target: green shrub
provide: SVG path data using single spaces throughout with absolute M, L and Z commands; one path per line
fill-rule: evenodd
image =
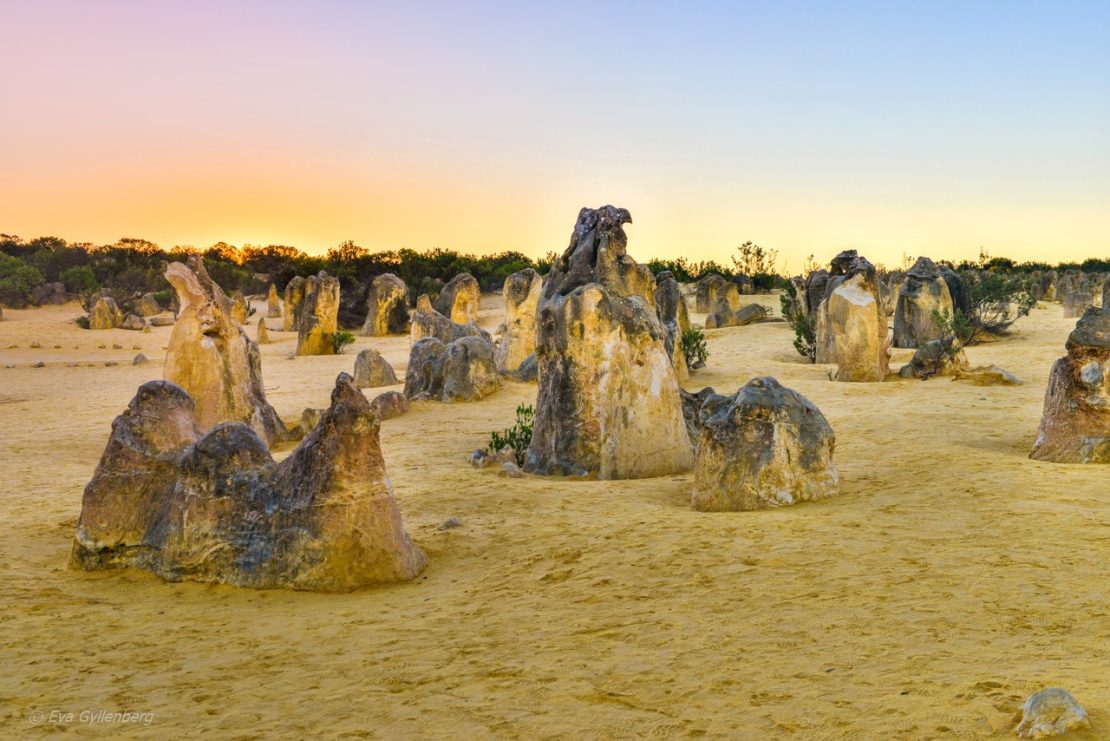
M 960 332 L 956 335 L 964 344 L 973 343 L 987 335 L 1006 335 L 1017 320 L 1029 314 L 1038 302 L 1030 288 L 1030 282 L 1025 276 L 986 271 L 978 274 L 963 273 L 962 278 L 969 283 L 970 306 L 966 317 L 958 308 L 952 321 L 961 321 L 954 327 Z
M 95 291 L 99 288 L 99 284 L 91 268 L 87 266 L 78 266 L 66 269 L 60 272 L 59 277 L 60 281 L 65 284 L 67 290 L 76 293 L 87 293 Z
M 20 259 L 0 254 L 0 305 L 7 305 L 16 308 L 21 308 L 29 302 L 33 289 L 44 281 L 41 272 L 36 268 L 26 264 Z
M 335 354 L 342 354 L 344 349 L 355 341 L 355 336 L 352 332 L 344 330 L 338 330 L 333 336 L 333 342 Z
M 513 451 L 518 465 L 523 467 L 526 453 L 532 438 L 534 419 L 534 407 L 522 404 L 517 407 L 515 424 L 511 427 L 500 432 L 495 431 L 490 433 L 490 440 L 487 450 L 490 454 L 495 454 L 507 446 Z
M 791 279 L 784 282 L 784 289 L 780 297 L 781 310 L 784 317 L 794 333 L 793 345 L 796 351 L 811 362 L 815 364 L 816 350 L 816 339 L 814 321 L 801 309 L 800 302 L 805 298 L 798 295 L 797 288 Z
M 680 340 L 681 350 L 685 357 L 688 368 L 703 367 L 708 357 L 707 345 L 704 334 L 699 328 L 689 328 L 683 332 Z

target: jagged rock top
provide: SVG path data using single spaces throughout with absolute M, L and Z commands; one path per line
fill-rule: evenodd
M 853 264 L 858 258 L 858 251 L 853 249 L 843 251 L 836 255 L 830 262 L 830 269 L 829 274 L 832 276 L 842 275 L 846 274 Z
M 699 411 L 700 424 L 715 434 L 731 435 L 735 429 L 736 422 L 746 419 L 770 421 L 785 419 L 800 424 L 804 421 L 815 423 L 822 434 L 832 435 L 832 430 L 817 407 L 805 397 L 792 389 L 785 387 L 772 376 L 753 378 L 732 396 L 712 394 L 705 398 Z
M 582 286 L 592 283 L 599 283 L 621 295 L 643 295 L 641 268 L 627 253 L 627 238 L 622 225 L 633 222 L 628 210 L 608 205 L 595 209 L 581 208 L 568 248 L 555 263 L 545 282 L 543 297 L 546 301 L 555 296 L 563 296 Z M 653 285 L 649 270 L 646 280 Z
M 849 263 L 843 273 L 847 279 L 859 274 L 864 274 L 870 283 L 875 284 L 877 280 L 877 272 L 875 267 L 867 258 L 860 256 L 855 256 Z
M 514 304 L 519 304 L 523 302 L 531 290 L 533 282 L 539 277 L 535 270 L 531 268 L 527 268 L 512 274 L 507 278 L 503 289 Z
M 1110 309 L 1101 309 L 1092 307 L 1087 309 L 1077 323 L 1075 328 L 1069 336 L 1066 343 L 1066 347 L 1069 351 L 1081 348 L 1110 348 Z
M 419 573 L 427 561 L 404 531 L 381 455 L 378 415 L 347 374 L 341 372 L 332 391 L 331 404 L 299 446 L 284 460 L 276 464 L 259 435 L 245 423 L 225 422 L 202 435 L 193 415 L 193 401 L 184 389 L 164 380 L 144 384 L 125 412 L 115 420 L 111 438 L 84 496 L 72 557 L 73 566 L 85 569 L 128 567 L 144 568 L 167 579 L 222 583 L 259 588 L 281 587 L 322 591 L 345 591 L 367 585 L 409 579 Z
M 941 274 L 940 270 L 936 263 L 928 257 L 923 256 L 918 258 L 912 267 L 906 273 L 907 277 L 912 277 L 921 280 L 930 280 L 940 278 Z

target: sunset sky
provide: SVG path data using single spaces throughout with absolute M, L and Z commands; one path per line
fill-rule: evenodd
M 514 249 L 536 256 L 565 247 L 579 207 L 612 203 L 631 210 L 630 252 L 639 259 L 669 256 L 724 260 L 745 239 L 778 249 L 789 271 L 811 253 L 821 262 L 851 246 L 878 263 L 898 264 L 903 253 L 963 259 L 979 252 L 1050 261 L 1110 256 L 1110 2 L 1060 2 L 438 3 L 416 2 L 0 2 L 4 42 L 0 47 L 0 233 L 100 242 L 139 236 L 162 244 L 290 244 L 319 253 L 348 238 L 369 249 L 442 247 L 478 253 Z

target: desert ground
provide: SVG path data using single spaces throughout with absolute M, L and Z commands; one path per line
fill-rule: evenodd
M 837 498 L 772 511 L 702 514 L 689 509 L 690 475 L 635 481 L 509 479 L 467 465 L 467 455 L 512 421 L 517 404 L 534 401 L 536 384 L 509 383 L 491 398 L 468 404 L 414 403 L 411 413 L 382 424 L 382 447 L 407 529 L 431 563 L 414 582 L 338 595 L 163 582 L 140 571 L 81 573 L 66 567 L 84 489 L 107 441 L 110 425 L 143 382 L 160 377 L 169 329 L 85 331 L 73 323 L 81 308 L 69 306 L 7 311 L 0 325 L 0 635 L 0 735 L 129 736 L 468 738 L 784 737 L 853 739 L 1010 737 L 1021 701 L 1045 685 L 1069 688 L 1091 713 L 1090 739 L 1110 737 L 1110 601 L 1104 587 L 1110 528 L 1106 468 L 1029 461 L 1049 370 L 1073 325 L 1057 304 L 1041 304 L 1007 340 L 968 348 L 971 365 L 999 364 L 1026 381 L 1020 387 L 979 387 L 946 379 L 860 384 L 830 382 L 830 366 L 810 365 L 794 352 L 785 323 L 708 330 L 709 362 L 684 385 L 731 393 L 753 376 L 770 374 L 815 402 L 836 431 L 842 490 Z M 363 338 L 341 356 L 290 358 L 296 334 L 270 331 L 274 343 L 261 347 L 268 398 L 287 422 L 307 407 L 325 407 L 337 372 L 351 370 L 357 350 L 373 345 L 404 375 L 409 338 Z M 50 711 L 151 712 L 150 725 L 50 721 Z M 493 331 L 501 321 L 501 297 L 483 297 L 482 325 Z M 440 532 L 437 525 L 454 515 L 464 526 Z M 777 296 L 745 297 L 777 308 Z M 912 353 L 894 350 L 893 370 Z M 130 364 L 140 350 L 151 363 Z

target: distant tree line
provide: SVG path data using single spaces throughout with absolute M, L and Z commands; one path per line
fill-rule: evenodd
M 345 305 L 340 310 L 351 322 L 360 309 L 364 315 L 366 294 L 373 277 L 391 271 L 405 281 L 415 297 L 422 293 L 437 294 L 444 284 L 460 272 L 468 272 L 476 278 L 483 290 L 499 290 L 508 276 L 527 267 L 543 270 L 550 266 L 514 250 L 481 257 L 438 248 L 424 253 L 409 249 L 374 252 L 347 241 L 322 256 L 311 256 L 292 246 L 278 245 L 237 247 L 221 242 L 201 251 L 191 247 L 175 247 L 167 251 L 147 240 L 126 238 L 108 246 L 69 242 L 56 237 L 41 237 L 25 241 L 16 236 L 0 235 L 0 304 L 19 308 L 32 302 L 35 289 L 46 283 L 62 282 L 68 292 L 87 296 L 101 291 L 121 296 L 151 292 L 168 304 L 169 287 L 162 274 L 170 261 L 184 261 L 191 254 L 202 254 L 211 277 L 228 293 L 239 290 L 246 294 L 264 293 L 272 282 L 280 292 L 292 277 L 313 275 L 323 270 L 339 278 Z
M 203 250 L 181 246 L 166 250 L 144 239 L 124 238 L 112 244 L 69 243 L 58 237 L 40 237 L 28 240 L 0 233 L 0 304 L 17 308 L 31 303 L 36 289 L 47 283 L 63 283 L 67 292 L 88 296 L 102 290 L 120 296 L 153 292 L 168 304 L 169 287 L 162 276 L 167 262 L 185 260 L 190 254 L 202 254 L 211 277 L 227 292 L 264 293 L 273 282 L 280 291 L 293 276 L 308 276 L 323 270 L 340 279 L 342 295 L 341 320 L 353 325 L 364 312 L 366 295 L 373 277 L 388 272 L 398 275 L 409 286 L 413 302 L 421 292 L 435 296 L 443 285 L 460 272 L 473 274 L 484 291 L 499 290 L 508 275 L 529 267 L 545 275 L 559 255 L 552 251 L 538 261 L 514 250 L 481 257 L 438 248 L 425 252 L 406 249 L 373 252 L 347 240 L 321 256 L 311 256 L 290 245 L 236 246 L 221 242 Z M 777 269 L 778 252 L 748 241 L 738 247 L 728 266 L 712 261 L 693 261 L 684 257 L 650 260 L 647 264 L 654 275 L 669 269 L 680 282 L 693 282 L 714 273 L 729 279 L 750 278 L 756 289 L 769 290 L 784 285 Z M 1002 257 L 991 257 L 983 251 L 977 261 L 965 261 L 953 266 L 959 270 L 986 270 L 1008 273 L 1076 269 L 1086 272 L 1110 272 L 1110 260 L 1093 258 L 1054 266 L 1041 262 L 1018 262 Z

